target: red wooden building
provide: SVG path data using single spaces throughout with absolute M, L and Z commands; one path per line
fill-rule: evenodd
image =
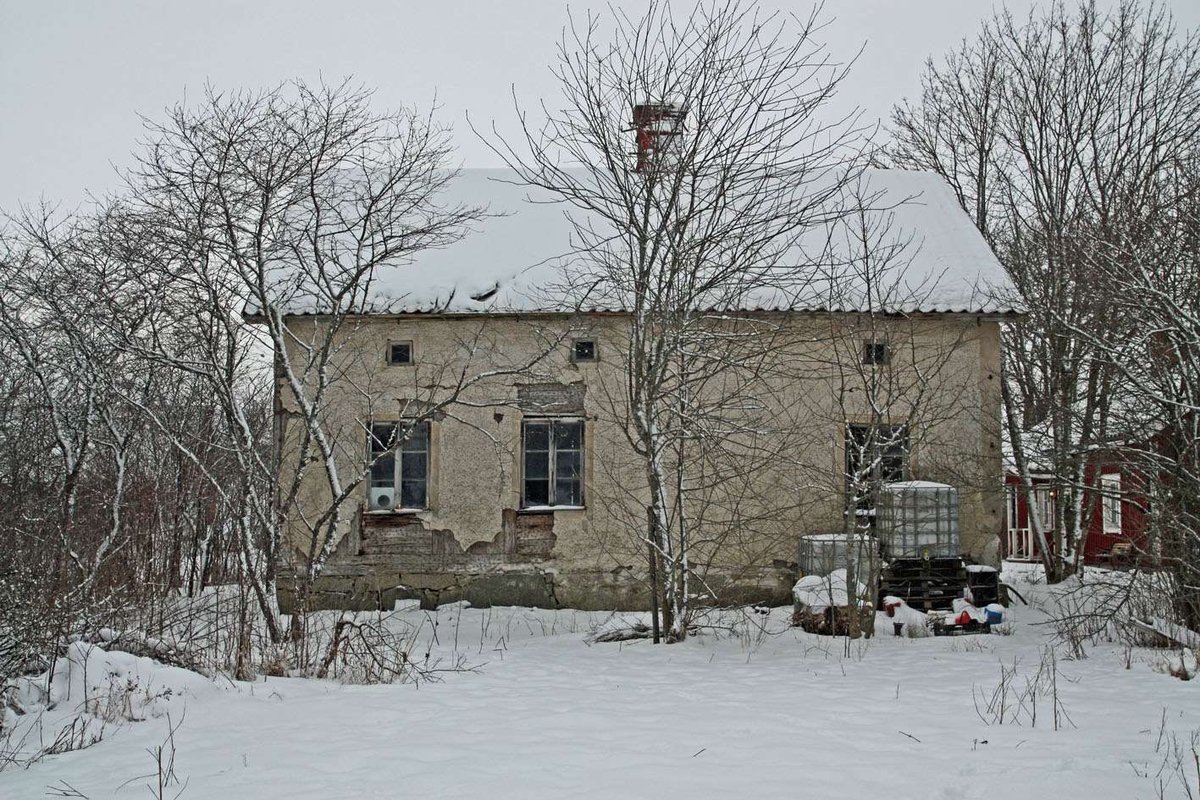
M 1081 510 L 1087 532 L 1083 555 L 1083 564 L 1107 566 L 1129 561 L 1148 550 L 1145 523 L 1147 506 L 1136 471 L 1110 453 L 1098 452 L 1086 469 L 1086 485 L 1097 487 L 1084 492 Z M 1017 561 L 1040 561 L 1039 544 L 1033 530 L 1031 511 L 1036 513 L 1049 539 L 1053 540 L 1051 528 L 1057 516 L 1056 509 L 1062 483 L 1051 474 L 1035 473 L 1031 476 L 1033 487 L 1029 503 L 1021 487 L 1020 477 L 1009 468 L 1006 472 L 1006 523 L 1001 542 L 1001 557 Z

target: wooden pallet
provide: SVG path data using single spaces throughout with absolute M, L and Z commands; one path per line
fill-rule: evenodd
M 951 636 L 977 634 L 991 634 L 991 627 L 990 623 L 973 620 L 967 623 L 935 623 L 932 628 L 934 636 Z
M 1007 604 L 1001 588 L 999 572 L 994 571 L 976 572 L 967 572 L 968 585 L 971 590 L 973 600 L 973 604 L 981 608 L 993 603 Z
M 954 600 L 963 596 L 963 589 L 968 586 L 967 572 L 961 558 L 949 558 L 911 559 L 895 559 L 882 571 L 880 586 L 880 605 L 883 598 L 890 595 L 901 598 L 911 607 L 924 611 L 950 609 Z

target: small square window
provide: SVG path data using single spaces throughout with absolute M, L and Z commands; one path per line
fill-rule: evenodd
M 887 343 L 881 342 L 875 342 L 869 341 L 864 343 L 863 350 L 863 363 L 869 365 L 886 365 L 890 363 L 890 354 Z
M 597 360 L 597 352 L 595 340 L 587 339 L 578 339 L 573 341 L 572 350 L 572 360 L 575 362 L 593 362 Z
M 411 365 L 413 362 L 413 350 L 411 341 L 394 341 L 389 343 L 387 355 L 387 360 L 389 365 Z

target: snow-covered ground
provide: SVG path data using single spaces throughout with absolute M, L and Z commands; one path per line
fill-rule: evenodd
M 434 658 L 461 655 L 475 671 L 445 673 L 440 682 L 366 686 L 274 677 L 252 683 L 215 681 L 122 654 L 77 652 L 93 696 L 137 684 L 126 705 L 140 721 L 109 725 L 101 742 L 81 751 L 48 757 L 29 768 L 0 772 L 0 798 L 144 798 L 157 770 L 152 751 L 164 744 L 173 724 L 175 783 L 163 795 L 188 800 L 256 798 L 622 798 L 813 797 L 846 798 L 1141 798 L 1170 797 L 1200 797 L 1190 737 L 1200 726 L 1200 680 L 1180 681 L 1154 669 L 1165 654 L 1149 650 L 1127 651 L 1117 643 L 1089 646 L 1086 660 L 1070 660 L 1059 650 L 1054 681 L 1045 648 L 1052 635 L 1040 611 L 1018 605 L 1010 614 L 1011 634 L 949 638 L 878 637 L 854 642 L 806 634 L 786 626 L 789 609 L 777 609 L 678 645 L 656 647 L 646 641 L 590 644 L 586 633 L 611 615 L 509 608 L 401 612 L 395 622 L 420 624 Z M 67 712 L 65 702 L 42 720 L 48 730 Z M 1191 796 L 1179 781 L 1178 761 L 1191 782 Z M 75 670 L 73 692 L 82 693 L 84 680 Z M 1038 587 L 1023 586 L 1023 595 L 1044 596 Z

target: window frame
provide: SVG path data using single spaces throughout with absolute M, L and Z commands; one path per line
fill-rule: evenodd
M 389 339 L 385 350 L 384 357 L 385 365 L 391 367 L 407 367 L 415 365 L 416 359 L 415 342 L 410 339 Z M 406 345 L 408 349 L 409 360 L 401 362 L 392 360 L 393 347 L 397 345 Z
M 520 499 L 519 508 L 524 511 L 580 510 L 586 508 L 585 479 L 585 464 L 587 428 L 585 418 L 581 416 L 531 416 L 522 419 L 520 429 Z M 564 424 L 578 425 L 578 450 L 567 450 L 578 453 L 578 503 L 557 503 L 558 467 L 558 449 L 555 427 Z M 528 464 L 527 449 L 527 431 L 530 426 L 545 426 L 547 430 L 547 475 L 545 479 L 547 487 L 547 503 L 530 503 L 528 495 L 528 480 L 526 476 Z
M 600 359 L 598 342 L 595 338 L 585 337 L 571 339 L 570 356 L 571 363 L 597 363 Z M 592 346 L 592 356 L 589 358 L 580 358 L 577 353 L 576 349 L 580 343 L 590 343 Z
M 432 427 L 429 419 L 401 419 L 389 421 L 373 420 L 368 425 L 368 462 L 372 473 L 368 481 L 368 513 L 410 513 L 430 510 L 430 477 L 432 469 Z M 415 440 L 411 435 L 403 441 L 393 441 L 396 437 L 395 431 L 401 424 L 416 423 L 414 430 L 418 427 L 423 429 L 425 435 L 415 441 L 423 441 L 424 446 L 422 450 L 410 449 L 409 456 L 423 455 L 425 464 L 422 482 L 423 503 L 419 505 L 404 504 L 404 476 L 405 446 Z M 384 487 L 377 485 L 373 467 L 377 458 L 389 450 L 393 461 L 391 488 L 394 504 L 389 508 L 370 508 L 370 490 Z M 375 434 L 378 427 L 389 427 L 393 432 L 387 440 L 392 444 L 385 450 L 376 450 L 375 443 L 383 440 Z
M 1050 484 L 1040 484 L 1032 486 L 1030 515 L 1036 513 L 1042 532 L 1049 532 L 1053 530 L 1057 513 L 1057 493 L 1054 486 Z M 1028 527 L 1033 528 L 1032 517 Z
M 885 340 L 881 341 L 872 339 L 863 341 L 862 356 L 862 364 L 870 366 L 889 366 L 891 359 L 890 344 Z
M 1122 483 L 1122 477 L 1120 473 L 1101 473 L 1100 478 L 1102 531 L 1106 534 L 1119 534 L 1123 532 Z

